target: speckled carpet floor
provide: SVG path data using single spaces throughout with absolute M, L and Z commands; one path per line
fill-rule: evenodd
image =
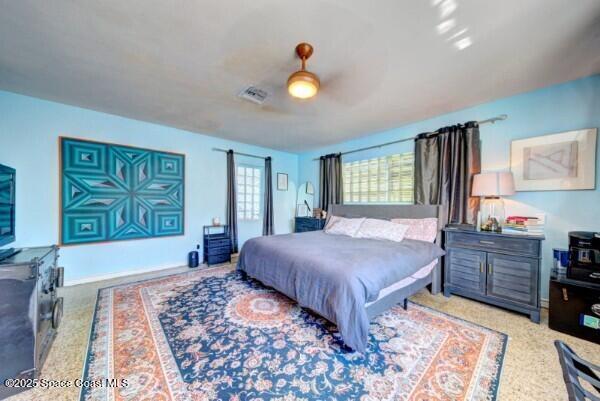
M 567 400 L 566 394 L 559 365 L 553 343 L 554 339 L 560 339 L 568 343 L 578 353 L 596 364 L 600 364 L 600 346 L 550 330 L 547 325 L 547 313 L 542 313 L 542 323 L 538 325 L 530 322 L 528 317 L 455 296 L 447 299 L 441 295 L 433 296 L 425 290 L 413 297 L 413 301 L 466 320 L 507 334 L 509 338 L 500 385 L 498 397 L 499 401 Z M 122 283 L 157 277 L 187 271 L 187 268 L 177 268 L 159 272 L 63 288 L 61 294 L 65 300 L 65 314 L 59 333 L 42 371 L 42 378 L 57 380 L 75 380 L 81 378 L 86 353 L 89 334 L 98 289 Z M 33 389 L 7 399 L 11 401 L 24 400 L 49 401 L 78 400 L 79 389 L 75 387 L 67 388 Z

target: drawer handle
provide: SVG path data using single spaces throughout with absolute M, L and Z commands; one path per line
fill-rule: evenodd
M 484 269 L 484 265 L 483 262 L 480 262 L 480 273 L 483 273 Z
M 562 291 L 563 299 L 565 302 L 569 300 L 568 296 L 568 292 L 566 288 L 562 288 Z
M 488 269 L 489 275 L 492 275 L 493 273 L 493 267 L 492 263 L 488 263 Z
M 479 240 L 480 244 L 493 245 L 495 244 L 494 241 L 492 241 L 480 240 L 480 242 Z

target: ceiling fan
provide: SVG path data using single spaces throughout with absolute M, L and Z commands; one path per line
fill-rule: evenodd
M 385 74 L 371 73 L 372 65 L 353 61 L 319 66 L 324 70 L 318 74 L 307 69 L 307 61 L 314 53 L 314 47 L 309 43 L 303 42 L 296 45 L 294 49 L 294 58 L 299 58 L 301 62 L 300 68 L 290 74 L 290 65 L 285 66 L 279 63 L 269 63 L 269 59 L 276 56 L 256 57 L 251 59 L 256 63 L 250 71 L 262 71 L 263 78 L 254 78 L 251 86 L 245 88 L 246 93 L 250 89 L 250 95 L 256 98 L 258 93 L 259 99 L 250 99 L 245 94 L 239 96 L 262 106 L 262 110 L 282 116 L 306 116 L 320 113 L 323 109 L 335 104 L 350 107 L 364 100 L 372 90 L 378 87 L 378 83 Z M 359 47 L 358 50 L 369 52 L 370 48 Z M 298 107 L 297 99 L 303 101 L 302 107 Z M 323 59 L 325 63 L 333 58 L 330 56 Z M 339 58 L 336 53 L 335 59 Z
M 313 46 L 304 42 L 296 45 L 296 53 L 302 62 L 301 69 L 290 75 L 287 81 L 287 86 L 289 94 L 294 97 L 302 99 L 307 99 L 313 97 L 318 93 L 320 86 L 320 81 L 317 75 L 311 72 L 306 70 L 306 61 L 313 53 Z

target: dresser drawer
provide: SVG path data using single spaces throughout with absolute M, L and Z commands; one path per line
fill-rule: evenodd
M 321 230 L 323 228 L 325 221 L 324 219 L 319 219 L 307 217 L 296 217 L 295 222 L 295 232 L 301 232 Z
M 205 241 L 205 247 L 215 248 L 216 247 L 222 247 L 229 246 L 231 245 L 231 241 L 228 237 L 227 239 L 211 239 L 207 241 Z
M 231 253 L 231 247 L 228 243 L 228 245 L 219 247 L 214 247 L 212 246 L 208 248 L 205 248 L 205 254 L 210 256 L 215 255 L 219 255 L 223 254 L 230 255 Z
M 211 255 L 205 256 L 205 262 L 209 265 L 221 263 L 230 262 L 231 260 L 231 255 L 229 254 L 222 254 L 218 255 Z
M 539 257 L 540 253 L 540 242 L 534 239 L 520 238 L 514 238 L 495 236 L 487 236 L 479 233 L 475 234 L 460 232 L 462 233 L 447 232 L 446 243 L 447 246 L 472 248 L 478 249 L 491 250 L 499 252 L 507 252 L 511 254 L 517 254 L 526 255 L 534 257 Z

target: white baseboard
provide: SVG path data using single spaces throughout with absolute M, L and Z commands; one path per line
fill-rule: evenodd
M 72 280 L 65 280 L 64 286 L 72 286 L 82 284 L 119 278 L 160 271 L 179 269 L 185 267 L 184 265 L 176 266 L 169 265 L 167 266 L 156 266 L 143 269 L 130 270 L 102 275 L 88 277 Z M 235 265 L 237 261 L 238 255 L 237 253 L 231 255 L 231 263 Z M 207 264 L 201 263 L 198 268 L 206 268 Z
M 69 280 L 65 280 L 64 286 L 71 286 L 90 283 L 93 282 L 101 281 L 130 276 L 160 271 L 164 271 L 174 269 L 178 269 L 186 266 L 174 266 L 170 265 L 166 266 L 153 267 L 142 269 L 130 270 L 102 275 L 80 278 L 82 279 Z

